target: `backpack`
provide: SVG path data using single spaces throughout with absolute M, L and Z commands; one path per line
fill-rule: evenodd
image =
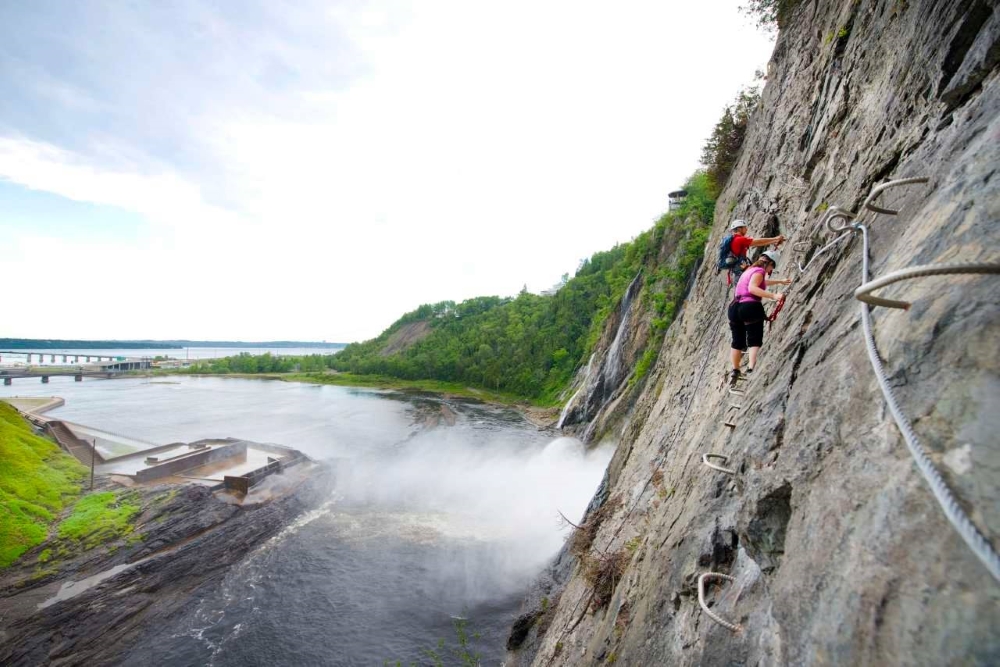
M 725 270 L 730 271 L 739 264 L 739 258 L 732 253 L 731 246 L 734 236 L 728 233 L 722 240 L 718 248 L 717 272 Z

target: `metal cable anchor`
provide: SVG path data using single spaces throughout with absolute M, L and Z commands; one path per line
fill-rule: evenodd
M 851 222 L 859 216 L 836 205 L 827 209 L 817 226 L 818 228 L 824 226 L 830 231 L 836 234 L 842 234 L 826 245 L 815 254 L 805 266 L 797 262 L 800 272 L 805 272 L 815 259 L 845 239 L 857 233 L 861 222 Z M 928 177 L 913 177 L 889 181 L 873 188 L 862 204 L 861 209 L 891 215 L 899 214 L 897 210 L 880 207 L 873 203 L 886 189 L 895 187 L 928 182 Z M 793 243 L 793 251 L 801 253 L 807 252 L 811 244 L 807 242 Z M 837 226 L 834 221 L 841 218 L 845 223 Z
M 719 573 L 708 572 L 701 575 L 698 580 L 698 598 L 699 604 L 706 615 L 717 623 L 725 627 L 733 632 L 739 632 L 742 627 L 738 624 L 733 624 L 711 611 L 705 600 L 705 592 L 704 588 L 706 579 L 719 579 L 731 582 L 735 582 L 735 578 L 731 576 Z

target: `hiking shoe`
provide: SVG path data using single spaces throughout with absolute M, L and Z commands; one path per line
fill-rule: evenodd
M 754 370 L 753 368 L 748 368 L 745 372 L 745 379 L 749 380 Z
M 733 369 L 730 374 L 729 379 L 729 383 L 731 387 L 735 387 L 740 378 L 741 372 L 737 369 Z

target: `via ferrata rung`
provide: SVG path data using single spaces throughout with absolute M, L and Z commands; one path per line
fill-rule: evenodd
M 711 463 L 710 459 L 719 459 L 724 465 L 728 460 L 728 456 L 717 454 L 704 453 L 702 456 L 702 460 L 703 464 L 715 470 L 731 475 L 735 475 L 737 471 Z
M 707 572 L 699 576 L 698 583 L 698 599 L 700 607 L 709 618 L 733 632 L 739 632 L 742 627 L 738 624 L 732 623 L 711 611 L 706 602 L 705 597 L 705 581 L 709 579 L 719 579 L 733 583 L 736 578 L 721 573 Z

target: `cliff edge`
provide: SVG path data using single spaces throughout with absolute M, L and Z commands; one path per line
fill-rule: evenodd
M 817 224 L 835 208 L 855 213 L 869 231 L 872 277 L 919 264 L 1000 261 L 1000 12 L 991 1 L 797 2 L 776 42 L 760 104 L 749 127 L 739 162 L 717 204 L 713 235 L 687 301 L 666 335 L 654 368 L 616 431 L 617 454 L 581 528 L 530 596 L 509 645 L 509 665 L 997 664 L 1000 659 L 1000 585 L 951 526 L 914 462 L 884 400 L 867 355 L 856 288 L 862 281 L 863 236 L 857 231 L 819 255 L 836 236 Z M 1000 297 L 995 276 L 937 276 L 891 285 L 882 294 L 913 302 L 910 309 L 873 308 L 874 341 L 898 401 L 959 504 L 992 546 L 1000 544 L 1000 365 Z M 778 277 L 794 277 L 784 310 L 766 335 L 760 363 L 743 396 L 730 395 L 722 381 L 729 364 L 729 335 L 725 311 L 732 294 L 711 261 L 729 220 L 748 219 L 752 236 L 787 235 Z M 887 189 L 876 203 L 898 215 L 858 210 L 874 188 L 885 181 L 913 177 L 928 181 Z M 707 571 L 727 575 L 705 587 L 705 604 L 731 628 L 716 622 L 699 606 L 698 578 Z M 725 456 L 726 472 L 704 465 L 703 454 Z

